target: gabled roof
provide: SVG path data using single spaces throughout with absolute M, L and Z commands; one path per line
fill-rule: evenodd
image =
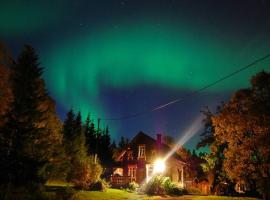
M 156 140 L 150 136 L 145 133 L 141 131 L 130 141 L 129 146 L 134 146 L 138 144 L 144 144 L 153 148 L 157 147 L 156 146 Z M 161 150 L 164 155 L 171 151 L 171 148 L 167 145 L 163 143 L 161 145 Z M 185 163 L 181 157 L 176 153 L 173 153 L 171 157 L 183 163 Z M 123 150 L 120 155 L 119 158 L 127 151 L 125 150 Z

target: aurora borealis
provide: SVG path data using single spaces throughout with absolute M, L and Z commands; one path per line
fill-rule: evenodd
M 223 3 L 191 1 L 176 1 L 172 0 L 164 1 L 148 1 L 116 0 L 114 1 L 61 1 L 43 2 L 29 1 L 27 5 L 18 1 L 15 6 L 8 2 L 0 6 L 0 29 L 2 38 L 11 46 L 16 54 L 22 43 L 30 43 L 38 50 L 42 64 L 45 68 L 44 76 L 49 92 L 57 102 L 59 114 L 62 119 L 65 112 L 71 107 L 82 112 L 85 117 L 89 111 L 93 117 L 110 118 L 118 117 L 146 110 L 170 101 L 187 94 L 208 84 L 270 52 L 269 29 L 270 19 L 269 4 L 264 1 L 223 1 Z M 153 135 L 157 132 L 165 133 L 180 139 L 183 130 L 199 115 L 203 106 L 209 106 L 213 108 L 222 100 L 227 100 L 234 90 L 247 86 L 249 78 L 258 71 L 270 69 L 268 60 L 213 87 L 193 98 L 171 106 L 163 110 L 133 119 L 118 121 L 103 121 L 103 125 L 108 124 L 115 139 L 122 135 L 131 137 L 141 130 Z

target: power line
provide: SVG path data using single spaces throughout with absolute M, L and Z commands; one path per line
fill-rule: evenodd
M 104 118 L 100 120 L 109 121 L 115 121 L 129 119 L 141 116 L 142 115 L 143 115 L 163 109 L 171 105 L 179 102 L 182 101 L 187 98 L 195 95 L 227 79 L 233 76 L 234 75 L 239 73 L 265 60 L 270 57 L 270 54 L 267 55 L 262 57 L 258 59 L 243 67 L 238 69 L 211 83 L 182 97 L 178 98 L 164 104 L 154 107 L 154 108 L 139 112 L 127 115 L 121 117 L 111 118 Z

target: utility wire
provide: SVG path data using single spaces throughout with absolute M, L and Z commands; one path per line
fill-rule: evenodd
M 163 109 L 171 105 L 179 102 L 182 101 L 187 98 L 195 95 L 227 79 L 259 63 L 265 60 L 270 57 L 270 54 L 267 54 L 267 55 L 260 58 L 243 67 L 238 69 L 211 83 L 182 97 L 178 98 L 164 104 L 154 107 L 154 108 L 139 112 L 127 115 L 121 117 L 109 118 L 104 118 L 100 120 L 107 121 L 113 121 L 124 120 L 134 118 L 153 112 Z

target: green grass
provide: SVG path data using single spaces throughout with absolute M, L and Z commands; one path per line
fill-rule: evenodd
M 188 195 L 176 197 L 172 197 L 166 196 L 167 197 L 156 196 L 152 196 L 142 195 L 126 191 L 127 190 L 111 189 L 107 189 L 103 192 L 99 191 L 78 191 L 72 199 L 75 200 L 138 200 L 136 199 L 143 200 L 195 200 L 259 200 L 255 198 L 239 197 L 233 197 L 211 196 L 206 196 Z M 59 181 L 51 181 L 46 183 L 46 187 L 57 190 L 60 188 L 63 188 L 72 185 L 65 182 Z
M 196 200 L 259 200 L 255 198 L 237 197 L 231 197 L 211 196 L 198 196 L 188 195 L 176 197 L 170 197 L 168 196 L 164 197 L 158 196 L 154 196 L 140 195 L 135 193 L 131 193 L 124 190 L 114 189 L 107 189 L 107 190 L 103 192 L 95 191 L 81 191 L 76 194 L 74 199 L 79 200 L 138 200 L 136 199 L 145 200 Z
M 107 189 L 107 190 L 103 192 L 97 191 L 81 191 L 76 194 L 75 197 L 76 200 L 138 200 L 136 199 L 145 200 L 151 200 L 160 198 L 158 197 L 149 197 L 145 195 L 141 195 L 133 193 L 128 192 L 123 190 L 115 189 Z
M 194 200 L 259 200 L 255 198 L 239 197 L 231 197 L 215 196 L 197 196 L 191 199 Z
M 50 187 L 57 186 L 62 187 L 73 186 L 73 184 L 71 183 L 65 182 L 67 181 L 55 180 L 49 180 L 51 181 L 47 181 L 45 185 L 46 186 L 52 186 Z

